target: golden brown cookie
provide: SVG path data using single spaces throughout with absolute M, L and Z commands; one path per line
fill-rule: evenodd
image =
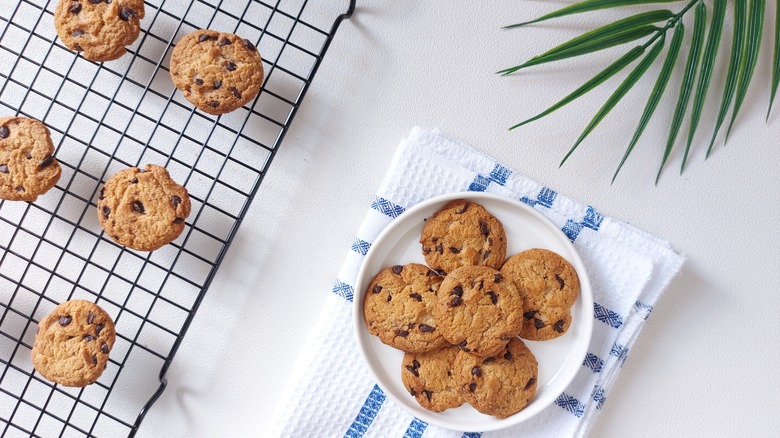
M 202 111 L 215 115 L 223 114 L 235 110 L 258 96 L 263 79 L 263 69 L 261 57 L 257 49 L 250 41 L 233 34 L 207 30 L 198 30 L 184 36 L 177 44 L 171 56 L 170 67 L 171 78 L 176 87 L 183 92 L 185 98 Z
M 455 381 L 453 370 L 455 358 L 459 350 L 456 346 L 448 346 L 433 351 L 421 353 L 406 353 L 403 357 L 401 375 L 404 386 L 422 407 L 432 411 L 439 412 L 462 405 L 464 401 L 460 385 Z
M 55 26 L 59 37 L 66 46 L 75 51 L 81 52 L 84 58 L 99 62 L 114 60 L 127 53 L 125 47 L 132 44 L 138 37 L 140 32 L 140 21 L 144 16 L 144 0 L 60 0 L 55 10 L 54 17 Z
M 54 149 L 48 128 L 41 122 L 37 120 L 23 117 L 0 118 L 0 199 L 27 201 L 35 201 L 39 195 L 43 194 L 56 184 L 61 175 L 61 167 L 53 155 Z
M 134 167 L 121 170 L 108 180 L 100 191 L 97 204 L 97 212 L 99 220 L 106 233 L 119 244 L 142 251 L 152 251 L 176 239 L 185 228 L 185 219 L 189 216 L 191 205 L 187 190 L 182 186 L 173 181 L 165 168 L 160 166 L 149 164 L 143 169 Z
M 424 352 L 439 348 L 447 344 L 439 329 L 433 314 L 433 309 L 436 303 L 437 295 L 442 279 L 436 272 L 421 264 L 412 263 L 405 265 L 397 265 L 383 269 L 372 280 L 365 292 L 363 307 L 364 317 L 369 333 L 378 336 L 383 343 L 406 352 Z
M 537 341 L 549 340 L 563 335 L 568 329 L 572 320 L 570 310 L 579 295 L 580 288 L 577 273 L 568 261 L 555 252 L 544 249 L 533 248 L 511 256 L 502 267 L 501 272 L 507 279 L 512 281 L 524 297 L 524 322 L 520 336 L 525 339 Z
M 489 267 L 479 266 L 464 266 L 449 273 L 443 281 L 439 290 L 438 300 L 434 310 L 434 315 L 444 338 L 452 344 L 459 346 L 464 352 L 483 357 L 493 355 L 505 347 L 508 341 L 519 333 L 523 323 L 523 300 L 513 283 L 503 278 L 499 271 Z
M 500 221 L 479 204 L 464 200 L 456 200 L 450 202 L 428 219 L 423 227 L 420 240 L 423 254 L 427 263 L 431 268 L 448 272 L 462 266 L 486 266 L 499 269 L 505 260 L 507 244 L 505 231 Z
M 506 418 L 520 411 L 530 403 L 536 393 L 538 374 L 538 363 L 533 354 L 520 338 L 513 338 L 506 346 L 495 355 L 485 358 L 472 355 L 461 351 L 456 357 L 454 368 L 455 377 L 460 386 L 465 400 L 479 412 L 501 418 Z
M 46 379 L 65 386 L 82 387 L 96 381 L 105 370 L 110 353 L 116 338 L 115 326 L 110 316 L 95 303 L 82 300 L 72 300 L 61 303 L 50 314 L 40 321 L 32 353 L 32 361 L 35 368 Z

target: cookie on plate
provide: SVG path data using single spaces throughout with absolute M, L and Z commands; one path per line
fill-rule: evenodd
M 138 38 L 140 31 L 140 21 L 144 16 L 144 0 L 60 0 L 54 12 L 54 22 L 57 33 L 62 42 L 70 49 L 81 53 L 84 58 L 99 62 L 114 60 L 120 57 L 126 53 L 126 46 L 130 45 Z
M 454 200 L 447 204 L 426 221 L 421 234 L 420 241 L 426 262 L 431 268 L 448 272 L 462 266 L 486 266 L 499 269 L 505 260 L 507 243 L 505 231 L 500 221 L 479 204 L 464 200 Z
M 52 312 L 40 321 L 32 353 L 32 360 L 34 367 L 42 376 L 51 381 L 65 386 L 82 387 L 95 382 L 105 370 L 110 352 L 115 342 L 116 336 L 114 323 L 109 315 L 95 303 L 83 300 L 72 300 L 61 303 Z
M 507 279 L 513 282 L 524 298 L 524 321 L 520 336 L 525 339 L 539 341 L 556 338 L 567 332 L 572 320 L 570 310 L 579 295 L 580 287 L 577 273 L 569 262 L 555 252 L 539 248 L 533 248 L 511 256 L 502 267 L 501 272 Z
M 108 235 L 119 244 L 142 251 L 152 251 L 176 239 L 184 230 L 185 220 L 189 215 L 191 207 L 187 189 L 172 180 L 168 172 L 164 167 L 150 164 L 143 169 L 136 167 L 121 170 L 109 179 L 101 189 L 98 197 L 97 212 L 100 223 Z
M 232 111 L 252 100 L 258 95 L 262 84 L 264 72 L 261 57 L 256 47 L 250 41 L 233 34 L 207 30 L 198 30 L 184 36 L 177 44 L 172 54 L 170 64 L 170 74 L 173 82 L 188 101 L 201 110 L 209 114 L 218 115 Z
M 384 343 L 402 351 L 419 353 L 436 349 L 447 344 L 433 315 L 433 310 L 436 304 L 438 291 L 443 278 L 423 264 L 410 263 L 405 265 L 397 265 L 383 269 L 371 281 L 365 292 L 363 307 L 364 318 L 368 332 L 378 337 Z
M 407 353 L 403 356 L 401 375 L 404 386 L 422 407 L 435 412 L 439 412 L 462 405 L 464 401 L 460 385 L 456 382 L 453 370 L 455 359 L 459 349 L 454 346 L 448 346 L 443 348 L 423 353 Z
M 523 299 L 512 282 L 503 278 L 499 271 L 489 267 L 479 266 L 464 266 L 449 273 L 442 282 L 434 312 L 440 330 L 447 341 L 458 346 L 465 352 L 482 357 L 491 356 L 502 350 L 510 339 L 518 335 L 523 325 Z
M 456 357 L 454 368 L 455 377 L 460 385 L 464 399 L 479 412 L 504 419 L 520 411 L 530 403 L 536 393 L 538 374 L 538 364 L 536 358 L 520 338 L 512 338 L 506 346 L 495 355 L 483 358 L 460 351 Z
M 35 201 L 39 195 L 43 194 L 56 184 L 61 175 L 61 168 L 54 155 L 54 148 L 48 128 L 40 121 L 24 117 L 0 118 L 0 199 L 27 201 Z

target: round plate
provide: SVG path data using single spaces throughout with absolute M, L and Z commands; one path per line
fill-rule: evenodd
M 593 300 L 589 280 L 582 261 L 570 240 L 552 222 L 526 204 L 507 198 L 483 192 L 464 192 L 435 197 L 419 203 L 406 211 L 387 226 L 375 240 L 365 258 L 357 278 L 354 301 L 353 323 L 359 348 L 368 366 L 381 388 L 389 397 L 416 417 L 428 423 L 459 431 L 489 431 L 516 425 L 534 416 L 550 404 L 564 391 L 582 365 L 591 336 L 593 321 Z M 366 288 L 376 273 L 388 266 L 413 262 L 425 264 L 419 239 L 424 222 L 448 202 L 456 199 L 467 199 L 482 205 L 502 222 L 507 235 L 507 257 L 530 248 L 544 248 L 558 253 L 571 263 L 579 277 L 581 292 L 572 309 L 573 321 L 568 331 L 559 338 L 540 342 L 524 341 L 535 355 L 539 365 L 537 391 L 531 403 L 518 413 L 504 419 L 482 414 L 467 404 L 438 413 L 422 408 L 408 392 L 401 381 L 401 364 L 404 353 L 383 343 L 367 331 L 363 315 L 363 299 Z

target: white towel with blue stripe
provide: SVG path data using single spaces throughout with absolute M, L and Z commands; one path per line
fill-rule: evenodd
M 323 298 L 323 312 L 306 343 L 274 412 L 271 426 L 272 436 L 297 437 L 481 437 L 585 437 L 604 404 L 631 347 L 658 299 L 681 267 L 683 260 L 666 242 L 622 222 L 603 215 L 591 206 L 578 203 L 515 172 L 475 149 L 435 130 L 416 128 L 398 147 L 387 174 L 372 203 L 330 294 Z M 376 384 L 363 363 L 354 338 L 351 315 L 355 281 L 364 255 L 381 230 L 405 210 L 421 201 L 437 195 L 468 190 L 491 192 L 524 201 L 549 218 L 573 241 L 590 274 L 594 299 L 594 330 L 590 346 L 581 368 L 572 383 L 550 406 L 532 419 L 512 428 L 484 433 L 477 431 L 450 431 L 417 419 L 390 400 Z

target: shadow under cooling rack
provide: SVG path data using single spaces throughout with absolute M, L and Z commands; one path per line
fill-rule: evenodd
M 256 193 L 340 23 L 353 13 L 354 1 L 146 0 L 141 35 L 121 59 L 101 64 L 88 61 L 64 47 L 56 37 L 52 15 L 57 0 L 13 0 L 0 10 L 0 117 L 19 115 L 39 119 L 49 127 L 63 173 L 58 185 L 32 203 L 0 201 L 0 436 L 134 436 L 147 410 L 164 390 L 166 371 L 251 202 Z M 105 180 L 122 168 L 150 163 L 166 166 L 174 180 L 188 188 L 193 210 L 179 239 L 151 254 L 124 249 L 102 233 L 95 210 L 97 192 Z M 172 85 L 168 69 L 171 50 L 182 36 L 201 27 L 230 32 L 254 42 L 262 55 L 266 74 L 259 98 L 244 107 L 218 118 L 195 110 Z M 97 382 L 84 388 L 65 388 L 49 382 L 33 371 L 30 354 L 39 321 L 62 301 L 77 298 L 98 302 L 116 322 L 117 338 L 106 370 Z

